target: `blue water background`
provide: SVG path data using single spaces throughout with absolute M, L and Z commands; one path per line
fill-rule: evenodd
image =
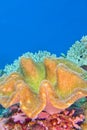
M 5 64 L 10 64 L 15 59 L 19 56 L 28 51 L 32 52 L 36 52 L 39 50 L 46 50 L 56 54 L 59 56 L 61 52 L 66 54 L 66 53 L 69 48 L 74 42 L 75 41 L 81 39 L 82 36 L 87 34 L 87 0 L 0 0 L 0 69 L 1 67 L 2 69 Z

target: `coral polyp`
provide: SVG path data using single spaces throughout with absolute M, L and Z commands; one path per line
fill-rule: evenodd
M 38 116 L 38 114 L 44 110 L 45 110 L 49 113 L 56 113 L 60 110 L 63 110 L 67 108 L 73 104 L 74 102 L 83 97 L 87 96 L 87 82 L 84 78 L 83 74 L 86 73 L 83 69 L 77 66 L 71 62 L 62 58 L 57 58 L 51 59 L 53 58 L 47 58 L 42 62 L 34 62 L 32 59 L 28 58 L 21 58 L 20 63 L 20 72 L 15 72 L 11 74 L 6 77 L 2 78 L 0 82 L 0 104 L 7 108 L 14 104 L 19 103 L 20 105 L 21 110 L 28 116 L 31 118 L 34 118 Z

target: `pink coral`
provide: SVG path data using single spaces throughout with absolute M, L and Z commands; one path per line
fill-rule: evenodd
M 81 129 L 80 124 L 82 124 L 84 120 L 84 115 L 82 111 L 83 110 L 79 110 L 72 108 L 74 109 L 67 109 L 61 112 L 54 114 L 49 114 L 46 112 L 44 111 L 40 113 L 42 114 L 37 117 L 38 118 L 32 119 L 28 117 L 21 111 L 19 106 L 17 112 L 13 113 L 10 117 L 6 118 L 2 118 L 0 124 L 0 129 L 5 130 L 78 130 L 76 129 L 80 130 Z M 18 108 L 14 107 L 15 108 L 17 109 Z M 12 110 L 14 109 L 12 108 L 11 108 Z M 82 112 L 79 112 L 80 111 Z

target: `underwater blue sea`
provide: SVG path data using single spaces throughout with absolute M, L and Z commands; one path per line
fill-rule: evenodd
M 0 130 L 30 130 L 54 130 L 87 130 L 87 0 L 0 0 Z M 33 59 L 26 59 L 31 58 Z
M 62 53 L 66 54 L 68 49 L 70 48 L 75 41 L 81 39 L 82 36 L 87 34 L 87 0 L 0 0 L 0 68 L 5 68 L 3 67 L 7 64 L 11 64 L 17 57 L 22 55 L 24 53 L 29 51 L 34 53 L 39 51 L 40 50 L 46 50 L 57 55 L 58 56 Z

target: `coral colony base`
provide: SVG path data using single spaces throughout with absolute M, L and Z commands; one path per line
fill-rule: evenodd
M 37 53 L 33 54 L 28 52 L 23 55 L 16 60 L 15 60 L 13 64 L 9 65 L 6 65 L 4 69 L 0 71 L 0 126 L 0 130 L 87 130 L 87 36 L 83 36 L 80 42 L 77 41 L 70 49 L 67 53 L 67 55 L 62 54 L 62 56 L 58 57 L 56 55 L 52 55 L 48 52 L 44 51 L 40 51 Z

